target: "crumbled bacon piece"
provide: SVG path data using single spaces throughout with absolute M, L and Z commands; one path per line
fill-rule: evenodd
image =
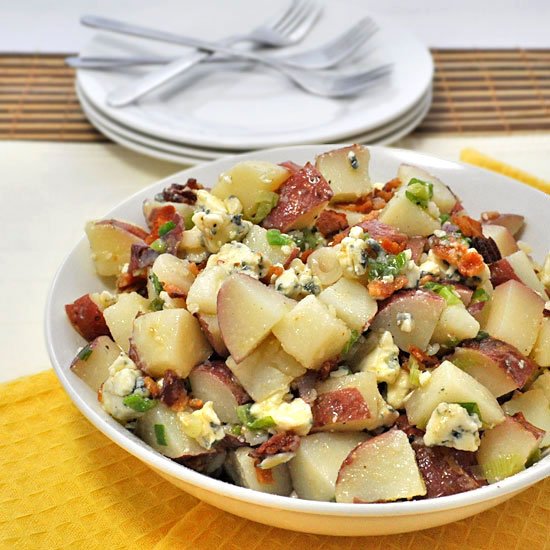
M 277 265 L 271 265 L 268 269 L 268 270 L 265 276 L 261 279 L 264 284 L 270 284 L 271 281 L 274 276 L 276 278 L 283 274 L 284 270 L 283 266 Z
M 388 181 L 384 186 L 383 190 L 388 192 L 393 191 L 394 193 L 396 189 L 400 187 L 402 183 L 400 179 L 396 177 L 391 180 Z
M 313 249 L 310 249 L 306 250 L 301 254 L 300 259 L 304 265 L 307 261 L 307 260 L 309 257 L 314 251 Z
M 410 354 L 419 362 L 421 366 L 427 368 L 436 366 L 440 363 L 439 359 L 435 356 L 431 356 L 426 353 L 416 346 L 412 345 L 409 348 Z
M 368 196 L 362 197 L 355 202 L 351 203 L 341 203 L 338 205 L 344 209 L 356 212 L 363 213 L 370 213 L 373 209 L 373 203 L 371 195 L 366 195 Z
M 151 224 L 151 233 L 146 237 L 145 242 L 148 244 L 150 244 L 159 238 L 159 230 L 164 224 L 173 220 L 177 213 L 173 205 L 168 204 L 163 206 L 159 208 L 155 208 L 151 213 L 150 226 Z
M 383 280 L 377 279 L 369 282 L 367 286 L 370 296 L 379 300 L 388 298 L 395 292 L 405 287 L 409 280 L 403 275 L 399 275 L 391 282 L 384 282 Z
M 174 183 L 164 189 L 162 193 L 163 200 L 167 202 L 183 203 L 193 205 L 195 204 L 197 199 L 196 190 L 203 189 L 203 186 L 197 182 L 196 178 L 189 178 L 185 185 L 178 184 Z
M 202 408 L 204 404 L 204 403 L 201 399 L 195 398 L 191 398 L 188 403 L 189 407 L 195 410 L 198 410 Z
M 483 237 L 481 223 L 466 215 L 453 214 L 451 217 L 451 221 L 458 227 L 464 236 L 469 237 Z
M 147 389 L 153 398 L 155 398 L 159 397 L 161 393 L 161 389 L 157 383 L 150 377 L 145 375 L 144 380 L 144 384 Z
M 480 253 L 484 260 L 487 264 L 495 262 L 501 259 L 501 255 L 497 245 L 495 241 L 491 237 L 487 238 L 487 237 L 482 236 L 480 237 L 472 237 L 472 247 L 476 249 Z
M 273 472 L 272 474 L 272 469 L 263 469 L 258 467 L 259 462 L 260 464 L 260 459 L 255 459 L 254 464 L 256 477 L 258 482 L 262 484 L 270 484 L 274 483 Z
M 161 401 L 173 410 L 177 412 L 182 411 L 189 403 L 189 398 L 186 391 L 184 379 L 179 377 L 173 370 L 167 369 L 164 374 L 162 388 L 160 397 Z
M 283 432 L 275 434 L 257 448 L 250 452 L 249 456 L 262 460 L 267 457 L 286 452 L 295 452 L 298 448 L 300 444 L 300 437 L 292 432 Z
M 460 274 L 466 277 L 470 277 L 478 275 L 483 271 L 484 265 L 483 257 L 475 250 L 468 250 L 463 254 L 458 262 L 458 270 Z
M 438 239 L 435 239 L 431 247 L 434 254 L 441 259 L 452 265 L 457 266 L 461 256 L 467 251 L 467 247 L 463 242 L 453 241 L 443 242 Z
M 373 210 L 382 210 L 385 206 L 387 201 L 382 197 L 378 196 L 375 196 L 372 201 L 372 206 Z
M 390 254 L 397 255 L 405 249 L 406 245 L 405 243 L 400 243 L 393 241 L 387 237 L 383 237 L 380 239 L 380 243 L 384 250 Z
M 347 218 L 345 214 L 341 212 L 335 212 L 337 211 L 327 209 L 321 212 L 321 213 L 317 219 L 315 224 L 317 228 L 324 237 L 328 238 L 337 233 L 347 228 L 348 226 Z

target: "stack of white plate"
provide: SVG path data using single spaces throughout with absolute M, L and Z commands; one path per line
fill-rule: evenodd
M 389 144 L 410 133 L 423 119 L 430 107 L 433 70 L 433 63 L 428 49 L 405 29 L 385 20 L 375 18 L 380 29 L 360 54 L 374 66 L 388 61 L 394 65 L 391 75 L 359 96 L 342 99 L 325 98 L 307 94 L 277 73 L 237 63 L 204 64 L 196 69 L 192 80 L 176 80 L 125 108 L 111 108 L 105 100 L 109 92 L 155 67 L 145 67 L 111 70 L 78 70 L 77 93 L 87 117 L 96 128 L 115 142 L 146 155 L 186 164 L 194 164 L 245 151 L 263 148 L 314 143 L 354 142 L 369 144 Z M 186 49 L 161 43 L 98 33 L 80 54 L 86 56 L 162 55 L 176 56 L 186 54 Z M 342 32 L 366 13 L 350 13 L 329 2 L 321 19 L 312 32 L 294 51 L 311 49 Z M 252 28 L 259 20 L 252 10 L 241 10 L 238 24 L 242 30 Z M 231 19 L 232 3 L 218 3 L 217 21 Z M 161 20 L 153 21 L 149 18 L 143 24 L 166 29 Z M 201 36 L 196 27 L 185 33 Z

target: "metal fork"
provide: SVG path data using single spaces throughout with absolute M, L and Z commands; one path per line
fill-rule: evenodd
M 333 67 L 354 53 L 375 34 L 379 27 L 367 16 L 338 36 L 319 47 L 303 52 L 288 55 L 277 55 L 274 60 L 290 67 L 309 69 L 323 69 Z M 74 68 L 91 69 L 113 69 L 141 65 L 165 65 L 176 60 L 174 57 L 150 56 L 108 57 L 73 56 L 65 59 L 68 65 Z M 226 59 L 216 55 L 216 62 Z

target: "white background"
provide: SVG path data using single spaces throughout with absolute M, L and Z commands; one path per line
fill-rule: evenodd
M 239 30 L 239 13 L 244 9 L 258 13 L 258 21 L 286 4 L 286 0 L 186 0 L 0 0 L 0 52 L 77 52 L 92 35 L 94 31 L 81 27 L 78 23 L 79 16 L 87 13 L 115 17 L 138 23 L 154 25 L 167 30 L 191 33 L 201 37 L 215 39 Z M 471 48 L 497 48 L 504 47 L 550 48 L 550 0 L 323 0 L 348 11 L 351 24 L 357 7 L 368 7 L 373 16 L 389 17 L 406 25 L 430 47 Z M 217 20 L 216 13 L 217 7 L 229 3 L 236 4 L 231 19 Z

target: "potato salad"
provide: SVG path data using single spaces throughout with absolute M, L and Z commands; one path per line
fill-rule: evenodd
M 70 369 L 91 387 L 105 411 L 159 453 L 189 468 L 256 491 L 310 500 L 363 503 L 432 498 L 469 491 L 516 474 L 540 460 L 550 446 L 550 256 L 536 260 L 519 238 L 525 218 L 517 214 L 485 211 L 478 220 L 470 216 L 459 199 L 440 179 L 417 166 L 403 165 L 384 182 L 370 180 L 368 147 L 353 145 L 323 153 L 305 164 L 241 161 L 214 181 L 190 179 L 171 184 L 143 203 L 143 226 L 115 218 L 87 222 L 86 231 L 98 280 L 97 287 L 65 307 L 69 321 L 87 342 L 77 353 Z M 113 284 L 108 291 L 102 285 L 109 277 Z

